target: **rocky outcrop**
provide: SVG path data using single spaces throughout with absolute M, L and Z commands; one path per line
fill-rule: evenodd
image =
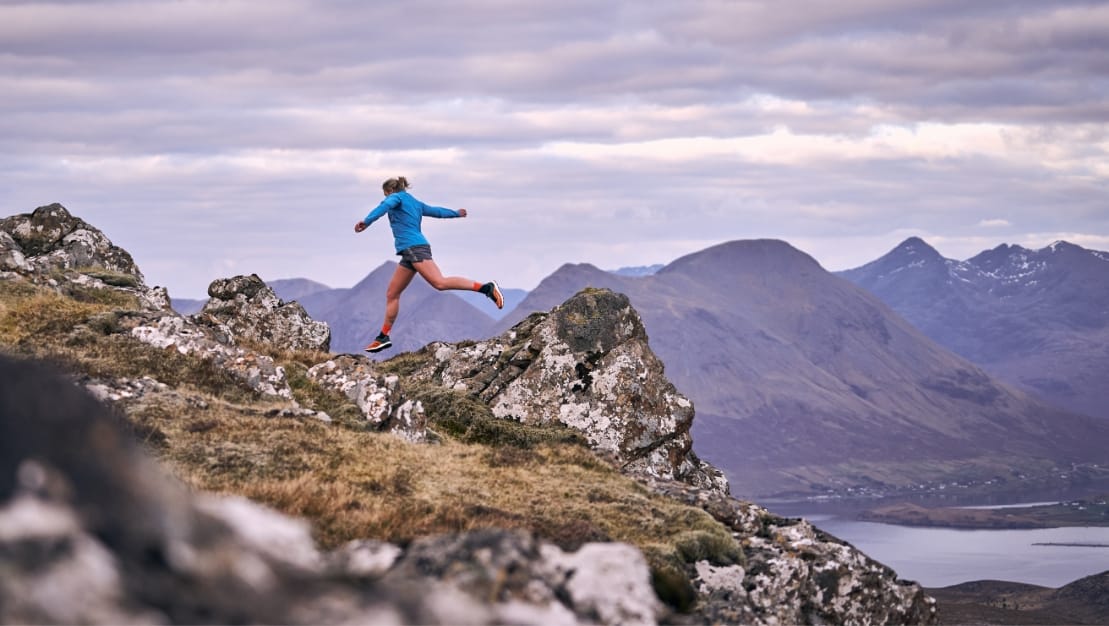
M 691 578 L 698 595 L 698 614 L 710 623 L 777 624 L 928 624 L 936 621 L 936 604 L 919 585 L 898 579 L 895 572 L 844 542 L 820 530 L 805 520 L 777 517 L 763 507 L 685 484 L 651 479 L 646 483 L 655 492 L 704 510 L 733 531 L 743 544 L 745 559 L 743 564 L 717 565 L 700 560 L 692 566 Z
M 522 624 L 655 623 L 662 610 L 652 591 L 646 563 L 636 549 L 623 544 L 588 544 L 569 554 L 528 534 L 495 530 L 420 539 L 405 549 L 380 542 L 356 542 L 330 555 L 318 551 L 305 524 L 238 497 L 196 495 L 162 474 L 119 427 L 119 420 L 80 388 L 37 365 L 0 358 L 0 572 L 0 623 L 359 623 L 392 624 L 517 623 Z
M 145 283 L 144 277 L 128 252 L 112 243 L 100 230 L 73 216 L 61 205 L 56 203 L 35 209 L 32 213 L 15 215 L 0 220 L 0 276 L 5 274 L 55 289 L 68 295 L 76 289 L 117 290 L 134 296 L 144 309 L 155 311 L 169 309 L 169 295 L 162 287 L 149 288 Z
M 385 375 L 376 371 L 372 362 L 365 358 L 351 355 L 341 355 L 323 363 L 317 364 L 308 370 L 308 377 L 324 387 L 339 391 L 356 404 L 374 429 L 393 433 L 410 442 L 421 442 L 427 440 L 427 420 L 422 404 L 406 397 L 399 384 L 399 377 L 395 375 Z
M 272 357 L 230 344 L 229 335 L 195 323 L 174 313 L 164 315 L 131 329 L 131 337 L 159 348 L 175 350 L 181 353 L 211 361 L 241 380 L 249 387 L 261 395 L 292 400 L 292 395 L 284 368 L 276 364 Z
M 743 553 L 724 561 L 682 557 L 683 584 L 693 583 L 686 613 L 676 614 L 658 601 L 643 554 L 628 544 L 587 543 L 570 553 L 526 533 L 495 530 L 419 538 L 406 546 L 359 540 L 327 554 L 314 545 L 305 522 L 288 518 L 246 500 L 191 493 L 167 477 L 120 430 L 120 420 L 78 387 L 31 363 L 0 362 L 0 622 L 22 622 L 514 623 L 932 623 L 935 608 L 917 585 L 898 580 L 894 572 L 801 520 L 782 519 L 755 505 L 730 498 L 722 474 L 693 455 L 689 430 L 694 407 L 666 378 L 635 310 L 621 294 L 590 288 L 547 313 L 535 314 L 500 336 L 485 342 L 437 343 L 379 365 L 357 355 L 337 355 L 307 369 L 306 379 L 343 394 L 360 408 L 370 425 L 416 443 L 427 439 L 427 419 L 419 394 L 429 388 L 477 405 L 497 418 L 535 425 L 561 424 L 580 431 L 596 450 L 659 494 L 701 508 L 729 529 Z M 37 222 L 23 215 L 0 222 L 0 279 L 27 280 L 65 292 L 73 288 L 117 289 L 140 296 L 140 311 L 111 312 L 103 330 L 209 361 L 266 397 L 267 415 L 328 420 L 326 415 L 296 405 L 284 370 L 250 344 L 312 351 L 324 346 L 319 327 L 279 301 L 255 275 L 213 282 L 209 312 L 185 318 L 156 303 L 135 267 L 133 273 L 109 251 L 89 254 L 68 235 L 92 228 L 47 206 Z M 131 409 L 148 400 L 185 415 L 209 401 L 185 387 L 172 388 L 152 378 L 106 379 L 84 376 L 79 382 L 97 398 Z
M 18 246 L 20 252 L 32 268 L 41 272 L 52 269 L 102 268 L 132 277 L 136 285 L 144 282 L 142 275 L 129 253 L 113 244 L 102 232 L 78 218 L 73 217 L 62 205 L 56 203 L 35 209 L 33 213 L 13 216 L 0 220 L 0 231 L 7 233 Z M 0 250 L 9 247 L 0 241 Z
M 424 349 L 425 363 L 407 376 L 410 380 L 430 383 L 476 395 L 490 406 L 495 416 L 531 424 L 562 424 L 583 432 L 593 448 L 616 459 L 627 473 L 678 480 L 727 493 L 727 482 L 722 473 L 695 457 L 689 432 L 695 408 L 665 377 L 661 361 L 651 351 L 642 322 L 626 297 L 608 290 L 586 289 L 550 312 L 534 314 L 505 333 L 488 341 L 455 344 L 433 343 Z
M 314 321 L 298 302 L 283 302 L 270 287 L 255 274 L 213 281 L 208 288 L 209 301 L 195 318 L 203 322 L 212 322 L 223 325 L 236 337 L 288 350 L 310 350 L 328 352 L 332 333 L 327 323 Z
M 27 273 L 32 271 L 33 267 L 27 260 L 22 248 L 16 240 L 6 230 L 0 230 L 0 266 L 0 271 L 9 272 Z M 4 227 L 0 221 L 0 229 Z
M 55 204 L 0 220 L 0 279 L 26 281 L 61 293 L 86 298 L 89 291 L 130 295 L 140 310 L 127 312 L 115 329 L 143 343 L 210 361 L 263 397 L 288 401 L 293 405 L 281 413 L 329 419 L 326 414 L 299 408 L 293 398 L 285 370 L 270 356 L 240 344 L 246 342 L 282 350 L 328 351 L 331 331 L 325 323 L 313 321 L 298 303 L 284 303 L 256 274 L 216 280 L 208 287 L 211 298 L 199 315 L 184 317 L 170 309 L 168 292 L 162 287 L 149 288 L 129 253 L 115 245 L 99 230 L 69 213 L 61 204 Z M 405 400 L 395 382 L 342 359 L 317 368 L 319 384 L 350 394 L 375 427 L 396 432 L 409 441 L 422 441 L 426 435 L 420 404 Z M 157 380 L 148 382 L 97 380 L 87 384 L 101 399 L 128 404 L 140 403 L 145 395 L 160 392 Z
M 646 483 L 654 492 L 702 508 L 733 530 L 744 551 L 741 564 L 722 565 L 703 560 L 690 564 L 696 598 L 688 614 L 676 614 L 658 602 L 644 556 L 634 547 L 618 543 L 587 543 L 570 553 L 521 531 L 488 530 L 420 538 L 405 547 L 374 541 L 355 541 L 330 554 L 318 550 L 306 524 L 240 498 L 194 494 L 162 474 L 121 429 L 119 420 L 82 390 L 38 365 L 0 358 L 0 567 L 0 621 L 16 623 L 130 623 L 175 622 L 386 623 L 652 624 L 657 622 L 778 624 L 787 623 L 933 623 L 936 608 L 917 585 L 898 580 L 892 571 L 804 521 L 778 518 L 761 507 L 683 483 L 652 479 Z
M 240 345 L 243 341 L 280 350 L 327 351 L 331 332 L 326 324 L 312 320 L 298 303 L 284 303 L 256 274 L 216 280 L 208 287 L 211 298 L 202 311 L 194 316 L 183 317 L 172 311 L 131 330 L 132 336 L 148 344 L 197 356 L 211 361 L 230 372 L 260 394 L 293 400 L 285 371 L 270 356 Z
M 272 323 L 271 336 L 294 344 L 316 347 L 326 344 L 326 325 L 311 321 L 301 309 L 299 318 L 293 308 L 267 307 L 269 300 L 245 302 L 240 306 L 241 318 L 232 330 L 215 321 L 205 325 L 180 316 L 170 308 L 168 292 L 162 287 L 148 288 L 141 272 L 129 253 L 115 245 L 99 230 L 71 214 L 59 203 L 38 208 L 30 214 L 16 215 L 0 220 L 0 278 L 27 282 L 83 299 L 95 298 L 92 294 L 122 294 L 137 305 L 139 310 L 126 312 L 126 323 L 119 328 L 142 342 L 209 360 L 234 375 L 259 394 L 289 400 L 293 398 L 284 372 L 271 357 L 235 346 L 233 332 L 250 330 L 249 324 L 264 320 Z
M 419 539 L 405 550 L 385 575 L 384 580 L 400 586 L 426 576 L 476 598 L 485 598 L 492 602 L 497 618 L 507 623 L 536 624 L 598 623 L 603 624 L 654 624 L 664 611 L 652 588 L 646 561 L 636 548 L 622 543 L 589 543 L 569 554 L 555 546 L 538 540 L 528 533 L 484 530 L 458 535 L 436 536 Z M 456 623 L 469 621 L 458 617 Z

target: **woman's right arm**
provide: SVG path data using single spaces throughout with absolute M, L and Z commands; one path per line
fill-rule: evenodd
M 387 213 L 389 209 L 394 207 L 399 203 L 399 199 L 394 194 L 387 197 L 364 218 L 355 225 L 355 232 L 360 232 L 370 225 L 375 221 Z

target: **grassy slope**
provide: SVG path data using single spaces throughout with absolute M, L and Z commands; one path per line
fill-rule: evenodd
M 1109 615 L 1106 611 L 1105 591 L 1106 573 L 1081 579 L 1058 589 L 1026 584 L 991 580 L 970 582 L 927 591 L 940 603 L 939 624 L 1027 624 L 1046 625 L 1105 624 Z
M 689 591 L 678 564 L 705 558 L 722 565 L 742 560 L 742 551 L 729 530 L 702 510 L 653 494 L 586 448 L 578 436 L 563 430 L 528 427 L 491 418 L 486 407 L 464 395 L 437 389 L 410 389 L 422 398 L 439 437 L 434 444 L 408 444 L 392 436 L 368 431 L 355 406 L 340 395 L 320 388 L 303 376 L 309 366 L 327 359 L 327 354 L 268 352 L 285 367 L 300 405 L 327 412 L 334 420 L 330 425 L 312 418 L 268 417 L 283 405 L 262 399 L 204 360 L 142 344 L 125 332 L 135 303 L 120 292 L 88 290 L 61 296 L 16 282 L 0 280 L 0 352 L 57 361 L 71 372 L 99 377 L 152 377 L 170 387 L 123 406 L 127 424 L 172 473 L 194 488 L 229 494 L 239 494 L 310 521 L 320 545 L 332 548 L 352 539 L 371 538 L 404 543 L 420 535 L 495 526 L 529 529 L 569 550 L 594 540 L 626 541 L 640 547 L 651 562 L 657 582 L 666 580 L 671 598 Z M 396 361 L 395 369 L 403 371 L 408 354 Z

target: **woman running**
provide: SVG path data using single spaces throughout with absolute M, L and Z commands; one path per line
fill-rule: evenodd
M 491 299 L 499 309 L 503 307 L 503 295 L 495 280 L 482 284 L 464 277 L 444 277 L 432 256 L 429 242 L 421 231 L 422 216 L 441 218 L 467 217 L 466 209 L 455 210 L 427 205 L 406 192 L 409 184 L 405 177 L 387 179 L 382 186 L 385 199 L 363 219 L 355 224 L 354 231 L 359 234 L 380 217 L 387 214 L 395 242 L 396 254 L 402 257 L 387 289 L 384 323 L 380 334 L 364 349 L 374 354 L 392 346 L 389 333 L 399 313 L 399 298 L 418 272 L 436 290 L 466 290 L 479 291 Z

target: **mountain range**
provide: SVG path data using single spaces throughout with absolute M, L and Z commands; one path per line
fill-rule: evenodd
M 149 286 L 131 255 L 58 203 L 0 220 L 0 608 L 3 623 L 416 623 L 420 624 L 935 623 L 939 610 L 920 586 L 801 518 L 782 518 L 753 503 L 730 498 L 723 474 L 693 455 L 688 430 L 695 416 L 691 404 L 668 380 L 627 297 L 607 290 L 583 290 L 558 307 L 487 341 L 440 344 L 376 364 L 361 356 L 329 354 L 330 329 L 251 274 L 215 280 L 203 315 L 184 317 L 170 310 L 166 288 Z
M 1105 406 L 1107 280 L 1106 255 L 1063 243 L 1036 252 L 1004 245 L 963 262 L 947 260 L 915 237 L 873 263 L 837 275 L 824 270 L 814 259 L 781 241 L 730 241 L 661 266 L 604 271 L 587 264 L 565 264 L 529 293 L 513 289 L 499 321 L 487 314 L 497 310 L 481 297 L 471 305 L 451 292 L 438 293 L 417 279 L 406 292 L 394 341 L 398 352 L 418 349 L 428 342 L 486 338 L 504 331 L 533 312 L 550 310 L 586 286 L 605 287 L 627 294 L 642 316 L 654 350 L 665 363 L 668 376 L 698 407 L 693 430 L 697 452 L 726 472 L 737 493 L 762 497 L 784 493 L 880 493 L 895 489 L 934 489 L 951 482 L 1017 491 L 1040 477 L 1064 475 L 1079 481 L 1089 478 L 1091 463 L 1105 462 L 1106 423 L 1079 415 Z M 380 328 L 384 291 L 395 265 L 386 262 L 351 289 L 334 289 L 300 278 L 270 283 L 283 300 L 297 299 L 314 318 L 330 322 L 334 352 L 357 352 Z M 1067 399 L 1051 389 L 1071 392 Z
M 391 332 L 394 350 L 370 357 L 386 358 L 398 352 L 417 350 L 432 341 L 456 341 L 473 338 L 493 321 L 491 317 L 466 301 L 448 292 L 439 292 L 418 278 L 405 290 L 395 332 Z M 389 261 L 380 266 L 351 288 L 320 291 L 303 296 L 297 300 L 314 319 L 327 321 L 332 329 L 332 352 L 362 353 L 362 348 L 380 332 L 383 319 L 386 288 L 397 266 L 395 262 Z M 492 302 L 486 299 L 487 308 L 496 310 Z
M 978 364 L 991 373 L 1036 394 L 1051 403 L 1069 410 L 1109 418 L 1109 254 L 1060 241 L 1037 251 L 1014 245 L 1001 245 L 961 262 L 943 257 L 922 239 L 909 238 L 878 260 L 838 274 L 867 289 L 939 344 Z
M 318 282 L 301 278 L 273 280 L 266 282 L 283 301 L 298 301 L 314 319 L 328 322 L 332 329 L 332 351 L 359 353 L 380 330 L 384 312 L 384 294 L 397 263 L 388 261 L 373 271 L 352 288 L 333 288 Z M 420 280 L 415 280 L 405 291 L 398 329 L 405 330 L 393 338 L 394 345 L 403 350 L 415 350 L 431 341 L 454 341 L 484 336 L 486 329 L 513 309 L 527 294 L 526 290 L 502 287 L 504 309 L 496 309 L 485 295 L 475 292 L 453 291 L 439 293 Z M 184 316 L 194 314 L 202 310 L 207 300 L 172 298 L 172 307 Z M 387 358 L 389 355 L 369 355 L 373 358 Z
M 874 295 L 823 268 L 808 255 L 779 240 L 732 241 L 677 259 L 653 275 L 625 278 L 587 264 L 566 264 L 538 285 L 495 329 L 504 330 L 533 312 L 547 310 L 585 286 L 606 287 L 627 295 L 642 317 L 653 348 L 666 365 L 667 376 L 695 403 L 694 442 L 699 454 L 726 472 L 735 492 L 760 496 L 865 489 L 887 490 L 947 481 L 1019 488 L 1020 477 L 1042 476 L 1059 467 L 1109 460 L 1108 422 L 1054 408 L 1004 383 L 928 338 Z

